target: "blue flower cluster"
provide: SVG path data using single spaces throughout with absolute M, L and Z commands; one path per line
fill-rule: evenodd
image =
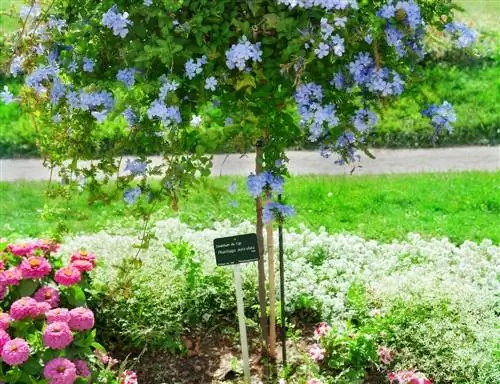
M 203 71 L 203 67 L 207 62 L 207 57 L 208 56 L 204 55 L 196 60 L 190 59 L 185 63 L 185 71 L 186 75 L 190 80 L 192 79 Z
M 318 58 L 322 58 L 327 56 L 332 52 L 337 56 L 343 56 L 345 50 L 344 43 L 344 39 L 337 34 L 333 35 L 334 27 L 330 24 L 326 18 L 322 18 L 320 22 L 321 34 L 321 38 L 322 40 L 314 51 Z
M 142 192 L 140 187 L 133 187 L 135 188 L 130 188 L 124 191 L 124 200 L 127 204 L 131 205 L 135 204 L 137 200 L 138 200 L 142 193 Z
M 410 53 L 415 53 L 420 59 L 424 57 L 423 41 L 424 31 L 420 8 L 418 4 L 412 1 L 400 1 L 395 4 L 394 1 L 390 1 L 377 12 L 378 16 L 386 20 L 385 34 L 388 45 L 394 47 L 399 57 L 403 57 Z M 401 23 L 404 26 L 400 27 Z
M 143 4 L 147 7 L 151 6 L 153 2 L 153 0 L 144 0 Z
M 112 94 L 106 91 L 96 92 L 87 92 L 83 90 L 76 91 L 70 90 L 66 93 L 67 102 L 71 110 L 75 110 L 89 111 L 94 118 L 99 122 L 103 122 L 109 112 L 109 111 L 113 109 L 115 102 Z
M 331 129 L 339 124 L 339 119 L 336 114 L 335 104 L 322 105 L 324 95 L 323 88 L 319 85 L 312 82 L 298 86 L 295 96 L 295 100 L 298 106 L 298 110 L 301 117 L 301 125 L 309 128 L 310 137 L 308 138 L 312 141 L 318 140 L 324 132 L 325 126 Z
M 283 221 L 287 217 L 291 217 L 295 215 L 295 211 L 293 207 L 276 202 L 269 202 L 264 205 L 262 217 L 264 223 L 269 223 L 275 216 L 279 221 Z
M 283 192 L 284 181 L 283 177 L 279 176 L 275 176 L 270 172 L 265 171 L 258 175 L 250 174 L 247 179 L 247 188 L 250 194 L 255 198 L 259 196 L 266 190 L 279 194 Z
M 160 77 L 162 81 L 162 85 L 160 88 L 159 99 L 161 100 L 165 100 L 169 93 L 177 90 L 179 86 L 179 84 L 174 80 L 171 81 L 167 80 L 165 76 Z
M 377 69 L 373 60 L 368 53 L 361 53 L 356 56 L 355 60 L 348 65 L 349 72 L 353 80 L 357 85 L 365 88 L 372 92 L 381 94 L 383 96 L 400 95 L 404 90 L 404 82 L 396 71 L 384 67 L 384 68 Z
M 48 65 L 46 66 L 40 66 L 36 68 L 32 73 L 27 76 L 25 80 L 25 84 L 29 87 L 33 89 L 39 94 L 46 92 L 46 87 L 44 83 L 57 76 L 59 70 L 56 66 Z
M 468 28 L 465 24 L 456 22 L 450 22 L 445 27 L 445 31 L 452 36 L 455 40 L 455 44 L 460 48 L 465 48 L 469 47 L 474 44 L 478 36 L 477 32 L 473 30 Z
M 444 130 L 448 131 L 450 134 L 453 130 L 452 123 L 456 122 L 456 114 L 452 106 L 449 102 L 445 101 L 439 106 L 434 104 L 429 106 L 428 108 L 422 111 L 422 115 L 431 119 L 431 125 L 434 127 L 436 136 L 437 136 Z
M 103 15 L 102 20 L 102 24 L 108 28 L 112 29 L 114 35 L 119 36 L 123 38 L 128 34 L 128 27 L 134 23 L 128 19 L 128 12 L 119 13 L 116 5 L 114 5 Z
M 145 162 L 141 162 L 139 159 L 135 159 L 131 161 L 130 159 L 127 159 L 126 164 L 124 170 L 126 172 L 130 172 L 130 174 L 134 176 L 143 175 L 145 174 L 147 165 Z
M 230 49 L 226 51 L 226 64 L 229 69 L 234 69 L 236 68 L 241 71 L 247 69 L 247 61 L 260 62 L 262 61 L 262 55 L 261 44 L 260 42 L 253 44 L 249 42 L 244 35 L 238 44 L 233 44 Z
M 3 92 L 2 90 L 0 93 L 0 101 L 1 99 L 3 103 L 8 104 L 14 103 L 16 100 L 16 99 L 9 89 L 8 86 L 4 86 Z
M 282 4 L 287 6 L 290 8 L 308 8 L 319 7 L 324 9 L 328 11 L 337 10 L 341 10 L 346 9 L 349 7 L 356 9 L 358 8 L 357 0 L 277 0 L 277 4 Z
M 176 106 L 172 106 L 166 105 L 162 100 L 154 100 L 147 112 L 149 119 L 153 119 L 156 118 L 160 119 L 165 127 L 171 127 L 181 123 L 182 120 L 179 108 Z
M 127 88 L 132 88 L 135 83 L 135 77 L 136 69 L 132 68 L 126 68 L 128 69 L 119 70 L 116 77 L 118 81 L 122 82 Z
M 371 111 L 367 109 L 359 109 L 356 113 L 352 120 L 354 126 L 359 133 L 364 133 L 372 129 L 376 126 L 377 122 L 377 116 Z

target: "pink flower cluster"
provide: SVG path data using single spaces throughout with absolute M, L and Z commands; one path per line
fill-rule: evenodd
M 419 372 L 416 372 L 408 370 L 406 371 L 400 371 L 394 372 L 389 374 L 388 377 L 390 384 L 432 384 L 430 380 L 423 374 Z
M 80 283 L 83 275 L 96 267 L 96 254 L 85 251 L 79 251 L 72 254 L 70 264 L 53 272 L 51 253 L 57 251 L 59 246 L 53 242 L 40 240 L 33 242 L 9 245 L 6 250 L 7 256 L 0 263 L 0 301 L 11 289 L 14 297 L 19 297 L 16 287 L 24 280 L 32 279 L 38 288 L 31 297 L 22 297 L 11 303 L 8 313 L 0 312 L 0 356 L 3 363 L 12 366 L 23 365 L 30 357 L 32 351 L 27 341 L 21 338 L 12 339 L 8 331 L 11 326 L 19 331 L 18 322 L 33 319 L 46 318 L 46 323 L 39 321 L 31 323 L 36 326 L 43 323 L 41 331 L 33 331 L 31 327 L 29 332 L 41 332 L 41 338 L 46 348 L 61 351 L 72 345 L 76 332 L 85 332 L 91 330 L 95 324 L 94 314 L 90 309 L 82 307 L 70 309 L 59 307 L 62 294 L 66 292 L 66 287 Z M 81 359 L 72 361 L 63 357 L 57 357 L 47 362 L 43 368 L 43 375 L 47 384 L 73 384 L 78 377 L 91 378 L 91 372 L 86 361 Z M 136 374 L 131 371 L 125 371 L 119 378 L 121 383 L 133 384 L 137 383 Z M 100 359 L 110 368 L 118 362 L 101 353 Z M 34 356 L 38 357 L 38 348 L 34 348 Z M 71 347 L 77 349 L 77 345 Z
M 316 340 L 318 340 L 327 335 L 331 331 L 331 327 L 326 323 L 322 321 L 314 331 L 314 336 Z

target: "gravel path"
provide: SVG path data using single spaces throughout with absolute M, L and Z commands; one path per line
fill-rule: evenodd
M 464 171 L 480 170 L 485 171 L 500 171 L 500 146 L 487 147 L 479 146 L 468 147 L 443 148 L 435 149 L 400 149 L 396 150 L 382 149 L 373 150 L 376 159 L 362 158 L 360 166 L 354 173 L 355 175 L 429 172 Z M 306 151 L 291 151 L 287 154 L 290 160 L 290 170 L 292 174 L 321 174 L 334 175 L 350 173 L 351 168 L 337 166 L 330 160 L 323 159 L 318 152 Z M 38 159 L 6 159 L 0 161 L 0 181 L 33 180 L 47 180 L 51 173 L 42 166 L 42 162 Z M 243 157 L 239 155 L 215 155 L 212 175 L 248 175 L 254 168 L 254 156 L 250 154 Z M 160 158 L 152 157 L 153 163 L 157 163 Z

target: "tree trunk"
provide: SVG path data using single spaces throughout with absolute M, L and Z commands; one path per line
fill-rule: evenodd
M 276 353 L 276 297 L 275 274 L 274 248 L 273 237 L 273 225 L 272 220 L 266 224 L 267 244 L 268 265 L 269 297 L 269 336 L 268 343 L 269 359 L 275 360 L 277 356 Z M 267 201 L 271 203 L 271 195 L 267 195 Z
M 262 337 L 267 349 L 268 351 L 268 330 L 267 315 L 266 288 L 266 284 L 264 252 L 263 222 L 262 213 L 263 208 L 262 203 L 262 197 L 258 196 L 256 199 L 256 231 L 259 251 L 258 272 L 258 291 L 260 310 L 260 324 L 262 332 Z M 261 147 L 257 144 L 256 149 L 256 174 L 259 175 L 262 171 L 263 156 Z

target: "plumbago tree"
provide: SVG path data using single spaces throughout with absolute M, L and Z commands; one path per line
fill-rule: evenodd
M 15 96 L 6 88 L 1 97 L 7 102 L 18 102 L 33 114 L 33 126 L 39 133 L 40 148 L 49 167 L 58 167 L 68 188 L 77 185 L 90 191 L 91 200 L 122 198 L 141 215 L 147 216 L 157 202 L 169 200 L 174 206 L 181 196 L 210 173 L 211 154 L 229 144 L 243 153 L 255 151 L 255 173 L 248 177 L 248 189 L 256 204 L 257 231 L 262 257 L 264 251 L 263 229 L 265 222 L 284 220 L 294 209 L 276 201 L 276 195 L 282 194 L 287 168 L 285 149 L 305 137 L 321 146 L 321 155 L 340 164 L 357 162 L 360 150 L 368 154 L 367 146 L 382 108 L 403 93 L 418 72 L 418 65 L 424 55 L 424 38 L 427 31 L 447 32 L 464 48 L 475 40 L 475 34 L 453 20 L 454 5 L 448 0 L 395 1 L 391 0 L 133 0 L 78 1 L 52 0 L 44 3 L 30 1 L 21 10 L 22 29 L 13 36 L 6 68 L 13 77 L 24 75 L 26 86 Z M 446 102 L 441 105 L 432 105 L 423 111 L 437 131 L 450 130 L 455 117 L 452 107 Z M 258 264 L 262 335 L 267 341 L 268 327 L 264 261 L 263 256 Z M 162 154 L 162 163 L 153 165 L 145 156 L 150 153 Z M 116 141 L 103 141 L 103 131 L 116 133 Z M 275 284 L 273 278 L 269 287 L 273 308 Z M 271 312 L 270 340 L 274 339 L 274 316 Z M 137 159 L 122 161 L 126 154 L 135 154 Z M 271 277 L 274 269 L 270 256 Z

